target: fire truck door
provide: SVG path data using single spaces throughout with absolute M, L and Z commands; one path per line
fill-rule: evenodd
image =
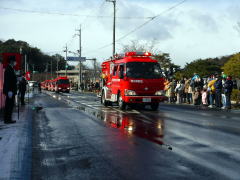
M 120 80 L 118 70 L 119 72 L 119 66 L 117 63 L 114 67 L 112 77 L 111 91 L 112 89 L 111 101 L 117 101 L 117 97 L 118 91 L 120 87 Z

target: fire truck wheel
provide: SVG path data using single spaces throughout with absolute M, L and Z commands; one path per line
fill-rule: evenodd
M 106 101 L 105 94 L 103 90 L 101 97 L 101 104 L 104 104 L 102 105 L 107 106 L 108 105 L 108 101 Z
M 151 108 L 154 112 L 155 111 L 158 109 L 159 105 L 159 103 L 153 103 L 155 104 L 151 104 Z
M 118 103 L 119 107 L 121 110 L 125 110 L 126 106 L 126 104 L 123 100 L 120 94 L 118 98 Z

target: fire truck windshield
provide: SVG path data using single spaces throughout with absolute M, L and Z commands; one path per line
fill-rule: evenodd
M 126 76 L 132 78 L 138 78 L 153 79 L 157 79 L 162 77 L 162 72 L 159 64 L 158 63 L 150 62 L 128 62 L 130 63 L 126 63 Z
M 57 84 L 69 84 L 69 80 L 67 79 L 59 79 L 57 82 Z

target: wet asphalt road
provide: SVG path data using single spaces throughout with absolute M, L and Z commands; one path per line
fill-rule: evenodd
M 35 106 L 40 106 L 44 108 L 38 112 L 35 112 L 33 123 L 33 149 L 32 172 L 32 179 L 128 179 L 207 179 L 211 180 L 218 179 L 240 179 L 240 113 L 206 109 L 198 107 L 188 106 L 162 104 L 157 112 L 149 109 L 129 109 L 125 111 L 118 110 L 117 106 L 109 107 L 103 107 L 96 96 L 90 94 L 86 95 L 75 92 L 68 94 L 57 94 L 50 92 L 35 96 Z

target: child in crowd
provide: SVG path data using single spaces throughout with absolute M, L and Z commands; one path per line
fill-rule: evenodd
M 194 105 L 200 105 L 201 103 L 201 92 L 199 87 L 197 88 L 196 88 L 194 93 L 193 94 Z
M 206 106 L 208 105 L 207 94 L 207 90 L 205 87 L 202 92 L 202 103 L 205 107 Z

